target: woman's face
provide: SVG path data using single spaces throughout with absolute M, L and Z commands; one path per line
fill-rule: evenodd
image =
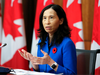
M 61 21 L 58 16 L 56 12 L 51 8 L 50 8 L 46 10 L 45 10 L 43 14 L 43 19 L 42 20 L 43 26 L 46 32 L 50 34 L 54 34 L 58 28 L 59 26 L 60 24 L 61 26 Z

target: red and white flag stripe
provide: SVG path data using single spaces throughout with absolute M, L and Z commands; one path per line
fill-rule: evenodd
M 65 10 L 67 19 L 68 20 L 68 24 L 72 31 L 71 32 L 71 38 L 75 44 L 77 49 L 84 49 L 83 35 L 83 26 L 82 19 L 81 6 L 81 0 L 63 0 L 63 9 Z
M 26 45 L 25 31 L 24 26 L 23 14 L 22 5 L 22 0 L 5 0 L 4 15 L 3 22 L 3 26 L 2 39 L 2 43 L 7 43 L 7 46 L 3 48 L 2 47 L 1 56 L 1 65 L 7 67 L 9 67 L 15 69 L 29 69 L 28 66 L 28 61 L 26 60 L 22 57 L 21 56 L 18 51 L 18 50 L 23 49 L 27 50 Z
M 1 40 L 2 37 L 2 33 L 1 35 L 2 31 L 2 21 L 1 10 L 1 0 L 0 1 L 0 46 L 2 42 L 2 38 Z M 1 48 L 0 50 L 0 66 L 1 64 Z
M 1 10 L 1 0 L 0 1 L 0 45 L 1 43 L 1 39 L 2 27 L 2 21 Z
M 95 0 L 94 10 L 94 14 L 93 25 L 92 40 L 91 46 L 91 50 L 93 50 L 100 49 L 100 0 Z M 96 61 L 95 69 L 97 70 L 99 70 L 98 73 L 99 71 L 99 74 L 96 72 L 94 73 L 99 75 L 100 75 L 100 59 L 100 54 L 97 54 Z M 97 68 L 98 68 L 99 69 L 97 69 Z

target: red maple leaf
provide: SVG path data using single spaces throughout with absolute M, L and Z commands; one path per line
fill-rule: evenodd
M 74 24 L 83 20 L 82 19 L 81 15 L 82 17 L 81 12 L 81 4 L 78 3 L 78 0 L 74 0 L 67 9 L 66 5 L 68 1 L 65 0 L 64 5 L 65 3 L 64 7 L 63 7 L 66 13 L 67 21 L 68 19 L 68 24 L 72 31 L 71 32 L 71 38 L 75 44 L 80 41 L 83 41 L 79 34 L 79 32 L 82 30 L 76 27 L 74 27 Z
M 80 41 L 83 41 L 81 37 L 79 35 L 79 31 L 80 33 L 81 29 L 74 27 L 72 31 L 71 32 L 71 38 L 75 44 Z M 74 37 L 75 37 L 75 38 L 74 39 Z M 76 39 L 76 37 L 77 37 L 77 38 Z
M 22 18 L 23 18 L 22 9 L 22 5 L 20 2 L 19 4 L 17 0 L 16 0 L 12 2 L 12 6 L 11 7 L 11 2 L 7 0 L 6 2 L 5 0 L 5 5 L 4 14 L 4 18 L 3 25 L 5 37 L 8 37 L 6 36 L 11 35 L 14 40 L 15 40 L 16 36 L 17 37 L 23 36 L 22 35 L 19 31 L 18 28 L 21 26 L 16 24 L 15 25 L 14 21 L 19 19 Z
M 22 26 L 18 25 L 17 25 L 12 22 L 9 24 L 4 25 L 4 29 L 5 37 L 10 34 L 13 38 L 15 40 L 16 37 L 19 37 L 23 35 L 18 31 L 19 26 L 20 27 Z

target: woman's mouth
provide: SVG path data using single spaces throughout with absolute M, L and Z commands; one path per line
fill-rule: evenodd
M 52 27 L 49 26 L 45 27 L 47 30 L 50 30 L 51 28 Z

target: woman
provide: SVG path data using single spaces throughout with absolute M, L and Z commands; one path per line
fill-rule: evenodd
M 77 74 L 77 67 L 76 63 L 77 65 L 76 52 L 75 46 L 74 44 L 70 38 L 70 27 L 69 29 L 68 25 L 65 12 L 64 11 L 59 5 L 58 5 L 53 4 L 49 5 L 43 9 L 40 15 L 39 24 L 40 22 L 40 27 L 38 31 L 39 33 L 39 37 L 40 39 L 38 43 L 38 48 L 37 57 L 33 56 L 29 53 L 23 50 L 18 52 L 25 58 L 25 59 L 30 60 L 33 66 L 33 69 L 37 71 L 44 72 L 54 73 L 56 74 L 60 73 L 67 74 Z

